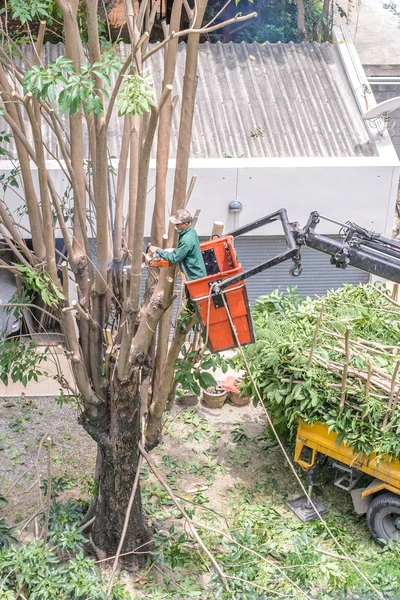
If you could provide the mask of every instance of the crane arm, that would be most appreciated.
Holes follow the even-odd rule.
[[[219,292],[234,284],[287,260],[292,260],[294,264],[290,271],[294,275],[299,275],[301,271],[301,247],[305,246],[330,255],[332,264],[338,268],[344,269],[351,266],[392,281],[400,283],[400,243],[395,240],[391,240],[350,222],[344,223],[323,216],[316,212],[312,212],[304,228],[300,227],[298,223],[290,223],[285,208],[277,211],[233,231],[228,234],[237,237],[263,226],[275,222],[280,221],[286,242],[286,251],[218,284],[215,291]],[[321,220],[328,220],[340,226],[341,240],[335,239],[319,234],[315,230]]]

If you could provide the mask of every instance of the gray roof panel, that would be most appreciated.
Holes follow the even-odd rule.
[[[200,45],[198,67],[198,84],[191,149],[191,158],[254,157],[335,157],[376,155],[376,150],[370,140],[342,65],[339,48],[335,44],[300,43],[275,43],[206,43]],[[181,43],[178,49],[177,68],[173,92],[178,98],[172,124],[171,158],[176,157],[177,135],[179,130],[180,106],[187,44]],[[110,125],[109,138],[110,156],[118,156],[122,134],[122,120],[115,111]],[[149,58],[147,74],[153,79],[158,95],[161,87],[163,64],[163,50]],[[44,62],[53,61],[64,52],[62,44],[44,46]],[[52,154],[58,155],[57,143],[44,124],[44,138]],[[126,56],[130,47],[121,42],[120,51],[122,56]],[[252,138],[250,133],[259,127],[263,134]],[[8,128],[0,117],[0,130]],[[67,125],[65,116],[62,121]]]

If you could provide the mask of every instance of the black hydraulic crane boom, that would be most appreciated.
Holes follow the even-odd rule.
[[[372,274],[395,282],[400,283],[400,243],[395,240],[388,239],[372,231],[366,230],[351,222],[342,223],[333,219],[323,216],[316,212],[312,212],[304,228],[300,227],[298,223],[290,223],[285,208],[277,211],[233,231],[228,234],[236,237],[265,225],[278,221],[281,223],[287,246],[285,252],[237,275],[220,282],[214,289],[218,293],[236,283],[287,260],[291,259],[294,264],[290,271],[292,275],[301,275],[301,247],[306,246],[331,256],[330,262],[338,268],[344,269],[349,265]],[[338,240],[316,233],[315,229],[321,220],[328,220],[340,226],[341,239]]]
[[[295,226],[293,230],[294,239],[299,246],[304,245],[330,255],[332,264],[339,268],[345,268],[349,265],[358,268],[367,272],[398,283],[400,282],[400,244],[395,240],[390,240],[371,231],[366,230],[353,223],[340,224],[342,231],[342,240],[336,240],[316,233],[315,229],[321,219],[327,219],[313,211],[303,231]]]

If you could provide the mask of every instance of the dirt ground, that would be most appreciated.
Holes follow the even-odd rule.
[[[263,486],[268,494],[280,492],[286,499],[299,495],[293,475],[281,455],[278,447],[266,434],[265,416],[262,410],[251,405],[244,407],[236,407],[227,402],[220,410],[209,409],[199,401],[196,406],[186,407],[178,401],[165,418],[163,443],[151,453],[162,473],[169,473],[167,455],[176,462],[183,461],[196,464],[193,469],[177,468],[174,483],[179,494],[190,494],[192,489],[206,487],[209,505],[215,508],[221,505],[229,490],[237,490],[257,482],[259,488]],[[35,463],[40,440],[48,432],[52,438],[51,463],[52,478],[64,477],[71,480],[71,494],[88,498],[95,461],[95,443],[77,423],[77,409],[70,406],[58,407],[54,400],[46,398],[24,399],[10,399],[0,398],[0,490],[3,495],[25,471]],[[33,468],[12,491],[10,502],[3,511],[13,524],[27,517],[37,502],[37,488],[26,491],[35,478]],[[347,506],[351,500],[329,485],[322,494],[328,499],[335,498],[338,493]],[[43,449],[38,465],[42,478],[47,478],[47,454]],[[216,477],[211,477],[211,460],[220,467]]]
[[[0,398],[0,493],[5,495],[19,477],[31,469],[12,490],[8,504],[2,511],[11,523],[15,524],[31,515],[39,500],[37,485],[27,491],[36,478],[35,464],[41,439],[48,434],[51,438],[51,478],[67,477],[72,483],[77,482],[77,494],[81,493],[79,488],[83,488],[83,495],[87,495],[86,488],[92,477],[95,458],[95,444],[77,422],[77,409],[67,405],[59,408],[53,399],[45,398]],[[47,479],[47,452],[44,446],[38,461],[38,468],[42,479]]]
[[[213,410],[198,402],[196,406],[186,407],[178,402],[165,417],[163,443],[151,453],[153,460],[176,494],[181,497],[187,510],[192,509],[198,519],[203,519],[214,527],[231,527],[241,512],[258,503],[272,503],[282,530],[299,528],[298,521],[286,507],[286,502],[301,494],[293,475],[285,461],[276,442],[267,435],[265,417],[262,410],[251,405],[239,408],[227,403],[221,409]],[[54,479],[62,477],[68,485],[62,496],[89,500],[92,488],[95,459],[95,443],[77,423],[77,410],[70,406],[58,407],[52,399],[14,400],[0,398],[0,494],[8,496],[9,503],[1,509],[9,524],[19,524],[33,514],[39,502],[35,468],[23,475],[35,462],[40,441],[48,431],[52,438],[51,461],[51,475]],[[183,524],[169,498],[145,465],[143,469],[142,486],[143,502],[152,525],[159,534],[168,535],[169,528],[174,524],[180,528]],[[372,544],[365,520],[357,517],[353,512],[350,497],[326,481],[317,491],[319,497],[342,528],[367,546]],[[141,578],[131,580],[126,574],[123,579],[128,584],[134,598],[149,597]],[[47,478],[47,455],[45,447],[37,466],[43,480]],[[22,474],[22,480],[7,494],[10,488]],[[207,581],[200,578],[201,585],[207,586]]]
[[[40,440],[48,433],[52,438],[51,461],[52,478],[64,477],[71,481],[71,493],[87,498],[95,462],[95,443],[77,423],[78,410],[69,406],[58,407],[54,400],[48,398],[16,399],[0,398],[0,492],[4,495],[20,476],[32,467],[31,471],[13,488],[9,503],[2,511],[12,525],[28,517],[38,502],[37,485],[27,492],[36,477],[34,466],[37,456]],[[169,455],[176,461],[184,460],[188,462],[199,461],[204,462],[204,452],[210,451],[219,465],[223,465],[225,473],[218,476],[211,486],[207,478],[207,467],[202,476],[200,468],[196,473],[185,473],[179,479],[178,491],[187,495],[192,488],[208,487],[210,504],[217,508],[228,490],[236,484],[246,485],[249,476],[254,477],[266,469],[261,456],[244,457],[240,460],[240,450],[235,449],[236,444],[231,440],[231,432],[237,427],[242,425],[246,435],[251,437],[265,433],[265,425],[261,410],[250,405],[243,407],[235,407],[228,403],[216,410],[207,408],[199,401],[196,406],[186,407],[178,401],[165,420],[163,443],[151,453],[162,472],[166,470],[162,460],[163,456]],[[37,464],[42,478],[47,478],[47,453],[44,447]],[[184,444],[176,444],[177,439],[183,440]],[[196,414],[201,418],[200,424],[196,419]],[[236,457],[231,456],[234,449]]]

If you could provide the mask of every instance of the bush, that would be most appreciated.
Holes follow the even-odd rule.
[[[20,591],[30,600],[105,600],[108,582],[103,578],[93,559],[83,555],[83,545],[86,540],[77,522],[81,517],[76,511],[70,499],[66,504],[53,502],[50,515],[49,541],[35,540],[28,545],[19,544],[11,534],[3,538],[3,545],[0,551],[0,600],[14,600]],[[117,582],[112,589],[109,600],[129,600],[130,596],[123,585]]]

